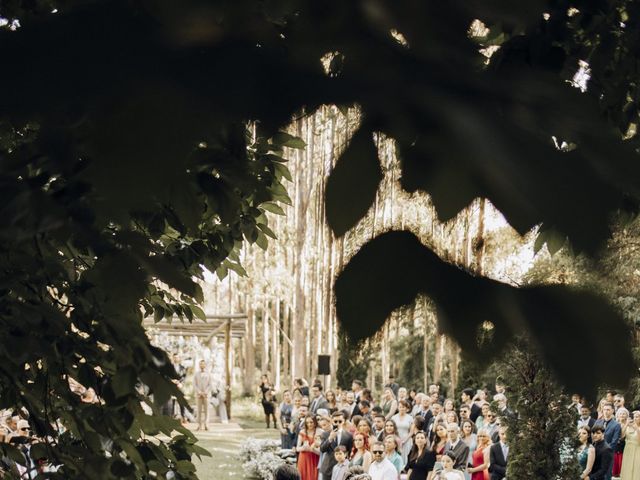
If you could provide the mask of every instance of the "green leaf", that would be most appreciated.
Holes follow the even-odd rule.
[[[268,243],[267,238],[263,233],[259,233],[255,243],[263,250],[266,251],[268,247]]]
[[[194,316],[203,321],[206,321],[206,315],[204,311],[200,307],[196,305],[190,304],[189,307],[192,312]]]
[[[292,183],[293,179],[289,170],[286,165],[284,165],[280,163],[274,163],[274,167],[276,174],[277,178],[284,178]]]
[[[263,232],[268,236],[274,239],[278,239],[276,235],[267,225],[262,223],[258,223],[257,225],[259,229]]]
[[[328,178],[326,189],[325,201],[328,223],[336,236],[342,236],[351,228],[355,226],[359,220],[363,218],[375,200],[379,184],[383,177],[378,157],[376,146],[373,141],[372,131],[363,124],[353,137]]]
[[[289,134],[285,132],[278,132],[272,139],[272,143],[286,147],[298,149],[303,149],[306,147],[306,143],[300,138]]]
[[[283,209],[278,205],[274,203],[270,202],[265,202],[261,204],[260,205],[260,209],[261,208],[272,213],[279,215],[285,215],[285,213]]]
[[[133,367],[126,367],[119,369],[112,379],[112,388],[117,399],[130,393],[134,390],[137,379],[137,373]]]

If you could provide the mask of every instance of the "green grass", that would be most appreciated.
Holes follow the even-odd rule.
[[[267,430],[263,421],[261,407],[250,400],[243,400],[234,401],[232,424],[237,424],[240,428],[232,428],[228,425],[212,424],[209,431],[201,432],[194,432],[199,439],[199,445],[211,453],[212,457],[203,457],[200,462],[196,457],[194,460],[200,480],[237,479],[245,478],[242,468],[237,456],[240,446],[249,437],[279,439],[279,432],[272,428]]]

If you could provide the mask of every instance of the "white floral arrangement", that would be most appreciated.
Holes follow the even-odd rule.
[[[243,469],[247,478],[258,478],[264,480],[272,480],[274,471],[286,462],[277,454],[280,450],[280,442],[276,440],[250,438],[241,445],[238,456],[243,465]]]

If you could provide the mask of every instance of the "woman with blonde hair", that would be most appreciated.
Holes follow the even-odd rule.
[[[396,414],[397,410],[398,404],[392,389],[388,387],[384,389],[381,404],[382,412],[386,420],[390,419]]]
[[[467,472],[471,474],[471,480],[489,480],[490,476],[488,471],[490,460],[490,447],[492,443],[487,429],[480,429],[477,434],[477,447],[472,454],[472,467],[467,468]]]
[[[626,439],[624,452],[620,474],[620,480],[635,480],[640,478],[640,411],[633,411],[633,422],[628,423],[626,427],[623,431]]]

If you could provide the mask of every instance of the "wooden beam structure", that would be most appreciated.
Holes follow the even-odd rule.
[[[143,321],[143,327],[172,336],[182,336],[186,337],[195,336],[201,339],[203,343],[208,344],[213,337],[224,338],[225,375],[226,391],[225,400],[228,417],[231,418],[231,382],[232,358],[231,343],[233,338],[243,339],[247,333],[247,314],[229,314],[225,315],[213,314],[206,314],[206,322],[199,321],[187,322],[175,317],[169,320],[156,322],[149,318]]]

